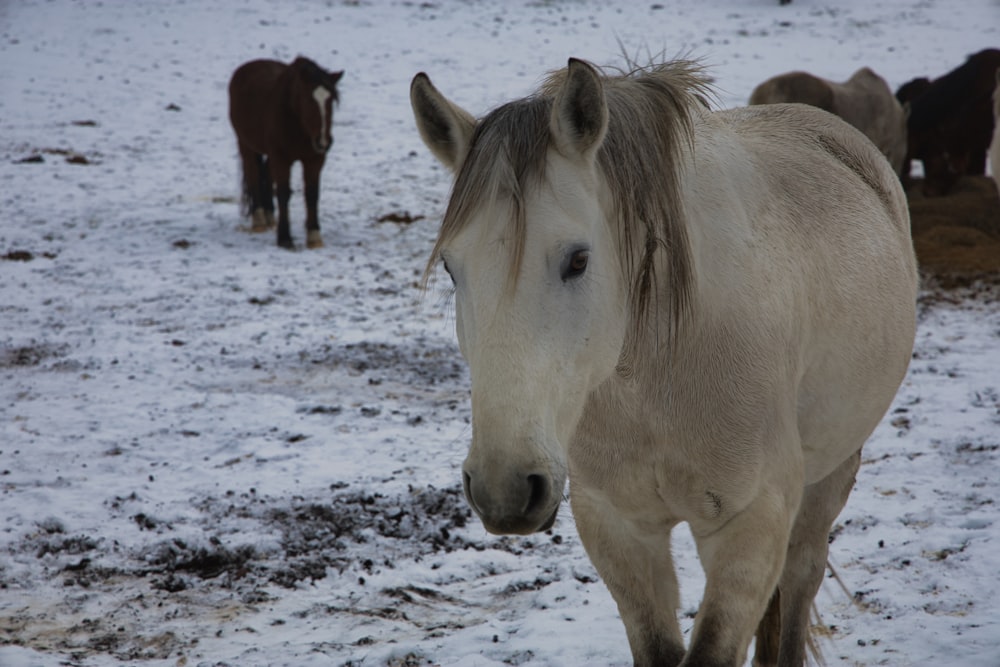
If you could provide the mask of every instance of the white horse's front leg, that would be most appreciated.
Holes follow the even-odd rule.
[[[635,525],[621,517],[602,494],[579,488],[571,482],[571,502],[579,533],[589,557],[616,601],[626,632],[636,667],[653,666],[676,667],[684,656],[684,643],[676,615],[679,605],[679,590],[670,549],[670,524],[659,524],[639,531]]]
[[[692,530],[706,577],[705,591],[696,619],[690,647],[681,666],[735,667],[744,663],[751,639],[774,591],[784,564],[792,519],[799,498],[790,498],[778,489],[765,487],[747,507],[729,519],[719,528],[706,534],[692,525]]]

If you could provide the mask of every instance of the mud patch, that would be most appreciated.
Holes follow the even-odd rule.
[[[10,261],[25,262],[33,261],[36,258],[36,254],[26,250],[16,249],[8,251],[5,255],[0,255],[0,260]],[[49,259],[54,259],[57,255],[53,253],[46,252],[37,255]]]
[[[83,153],[71,149],[61,148],[42,148],[31,150],[29,155],[14,161],[15,164],[36,164],[45,162],[44,155],[57,156],[62,157],[68,164],[83,165],[91,165],[100,163],[97,155],[89,157]]]
[[[200,542],[178,538],[166,539],[133,555],[141,563],[129,571],[134,576],[154,576],[154,587],[163,590],[182,590],[220,578],[227,587],[238,581],[257,586],[273,583],[285,587],[325,578],[330,571],[342,572],[350,568],[369,572],[376,567],[394,567],[397,558],[416,558],[433,553],[486,547],[459,534],[472,516],[460,488],[438,489],[428,486],[397,497],[366,491],[337,493],[331,500],[259,497],[253,493],[206,499],[197,504],[206,541]],[[278,549],[260,548],[253,544],[224,545],[226,537],[212,528],[235,520],[248,521],[259,526],[249,534],[278,535]],[[175,529],[167,524],[156,524],[164,534]]]
[[[465,527],[472,515],[459,488],[441,489],[427,488],[418,490],[412,488],[407,496],[394,497],[368,491],[343,493],[335,497],[331,503],[295,502],[289,506],[276,506],[265,509],[259,516],[266,525],[281,532],[282,564],[268,568],[266,575],[270,582],[289,587],[305,579],[323,579],[330,568],[341,572],[353,566],[369,572],[378,567],[394,567],[397,558],[417,558],[433,553],[484,547],[457,534],[457,530]]]
[[[60,591],[59,602],[42,602],[44,596],[22,591],[26,602],[0,616],[7,643],[69,653],[77,661],[95,654],[108,654],[119,660],[162,659],[198,642],[181,630],[151,622],[151,615],[174,619],[208,613],[237,617],[279,598],[283,589],[290,589],[350,570],[363,578],[434,553],[468,549],[518,552],[514,542],[502,540],[487,545],[470,538],[464,529],[472,516],[460,488],[410,488],[399,494],[385,494],[336,485],[332,497],[269,497],[250,492],[205,499],[197,503],[195,521],[160,521],[146,514],[121,513],[111,518],[155,536],[146,546],[124,549],[117,541],[71,533],[57,516],[36,525],[5,556],[13,560],[44,561],[53,590]],[[439,592],[404,586],[384,593],[398,605],[436,599]],[[0,589],[20,590],[14,571],[0,567]],[[389,606],[383,612],[405,615]],[[233,523],[242,527],[234,537]],[[340,613],[355,613],[347,607]]]
[[[425,219],[425,215],[411,215],[409,211],[396,211],[379,216],[375,221],[379,223],[384,223],[389,222],[404,225],[408,225],[421,220]]]
[[[452,347],[424,347],[418,339],[414,345],[400,346],[388,343],[367,341],[341,346],[326,345],[323,349],[308,352],[308,362],[331,367],[344,367],[354,375],[367,374],[374,377],[371,381],[377,383],[384,380],[422,386],[451,383],[463,379],[467,372],[456,349]]]
[[[27,345],[6,348],[0,347],[0,368],[25,367],[34,367],[49,359],[64,357],[68,352],[69,346],[65,344],[32,343]]]
[[[921,269],[942,279],[942,286],[967,286],[971,277],[1000,280],[1000,199],[995,182],[990,178],[983,176],[968,176],[961,179],[947,197],[925,197],[921,192],[920,181],[914,182],[907,192],[915,248]]]

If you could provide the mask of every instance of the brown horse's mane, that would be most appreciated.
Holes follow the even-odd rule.
[[[711,94],[709,80],[698,62],[678,60],[601,77],[608,107],[609,127],[598,157],[598,165],[608,184],[617,221],[633,317],[642,321],[660,286],[656,278],[657,254],[665,252],[672,339],[677,318],[689,301],[692,288],[692,271],[689,243],[684,222],[679,173],[680,165],[693,143],[693,108],[707,106],[706,97]],[[566,69],[551,73],[535,95],[505,104],[491,112],[476,124],[467,155],[460,169],[425,276],[429,276],[443,248],[466,226],[476,211],[503,198],[511,204],[511,288],[515,283],[524,250],[526,221],[524,206],[529,194],[544,183],[547,152],[550,146],[549,121],[554,97],[566,76]]]

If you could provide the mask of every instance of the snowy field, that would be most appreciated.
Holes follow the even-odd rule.
[[[423,292],[418,284],[451,183],[417,137],[408,102],[409,80],[423,69],[450,98],[478,113],[528,92],[570,56],[621,66],[623,47],[637,59],[684,54],[704,58],[716,80],[720,107],[742,105],[760,80],[796,68],[840,81],[867,64],[894,88],[915,76],[943,74],[983,47],[1000,47],[1000,3],[996,0],[798,0],[782,8],[776,0],[601,2],[594,0],[430,1],[320,0],[206,2],[15,0],[0,2],[0,510],[0,666],[83,665],[627,665],[631,656],[615,605],[584,554],[567,508],[551,532],[520,539],[490,537],[468,510],[459,488],[469,433],[468,377],[455,343],[445,279]],[[922,292],[915,360],[893,407],[869,443],[853,496],[836,524],[830,559],[844,584],[828,579],[818,598],[827,664],[1000,666],[1000,290],[987,284],[945,293],[929,282]],[[277,248],[272,235],[249,235],[238,213],[237,149],[226,116],[227,77],[245,59],[300,55],[346,72],[319,204],[326,249],[290,252]],[[681,529],[675,548],[683,592],[683,628],[689,632],[703,581],[691,540]],[[304,211],[297,192],[292,204],[293,236],[302,245]]]

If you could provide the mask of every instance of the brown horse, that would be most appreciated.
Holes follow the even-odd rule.
[[[907,120],[905,110],[893,95],[892,91],[885,80],[868,67],[861,67],[845,82],[830,81],[802,71],[794,71],[768,79],[753,90],[749,101],[750,105],[784,103],[802,103],[812,105],[837,115],[864,133],[886,157],[897,174],[901,173],[907,150]]]
[[[344,71],[328,72],[309,59],[299,56],[290,64],[269,60],[253,60],[242,65],[234,72],[229,85],[229,116],[237,137],[242,163],[244,212],[252,218],[252,230],[259,231],[270,229],[274,224],[273,186],[276,185],[278,201],[277,245],[290,249],[294,247],[289,227],[288,204],[291,195],[290,178],[292,163],[302,161],[307,216],[306,220],[307,248],[323,247],[317,212],[320,176],[327,152],[333,143],[331,127],[333,107],[340,99],[336,86]]]
[[[903,177],[909,176],[909,159],[921,160],[924,168],[924,195],[939,196],[947,194],[960,176],[967,174],[980,175],[985,173],[986,154],[992,135],[994,123],[991,98],[995,85],[995,73],[1000,64],[1000,49],[987,49],[972,55],[960,66],[932,81],[922,78],[908,82],[897,90],[896,96],[902,104],[909,102],[911,111],[908,121],[908,157],[903,170]]]
[[[993,95],[994,132],[989,150],[991,171],[994,180],[1000,193],[1000,67],[998,67],[995,73],[996,83]]]

